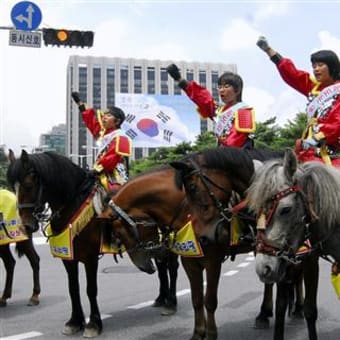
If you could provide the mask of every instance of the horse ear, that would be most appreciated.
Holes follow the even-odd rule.
[[[22,150],[20,158],[23,165],[24,166],[28,166],[29,162],[29,157],[28,153],[24,150]]]
[[[285,176],[291,179],[292,179],[297,169],[297,160],[296,156],[294,152],[291,148],[287,148],[285,151],[284,159],[283,163]]]
[[[11,164],[12,163],[14,162],[16,158],[15,159],[15,155],[12,149],[9,149],[8,160],[9,160]]]

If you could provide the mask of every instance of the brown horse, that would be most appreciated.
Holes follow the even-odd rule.
[[[171,164],[177,169],[177,174],[186,191],[186,196],[191,209],[191,215],[195,231],[200,238],[205,241],[219,244],[234,241],[233,236],[237,229],[239,235],[238,244],[252,239],[253,250],[255,250],[255,243],[256,221],[249,212],[244,198],[249,187],[255,171],[254,164],[270,159],[283,159],[284,152],[274,152],[262,150],[246,150],[226,147],[205,150],[201,152],[187,155],[183,160]],[[302,292],[302,272],[304,267],[291,265],[288,275],[284,281],[278,283],[274,335],[275,340],[283,339],[284,333],[284,319],[288,303],[290,312],[292,312],[292,299],[289,293],[293,290],[292,283],[296,284],[297,297],[294,315],[302,318],[303,299]],[[240,220],[244,222],[236,225],[239,229],[231,227]],[[271,188],[271,179],[267,178],[269,187]],[[243,179],[248,178],[248,182]]]
[[[158,257],[165,250],[174,247],[170,236],[172,231],[177,235],[181,229],[188,221],[188,215],[189,211],[184,192],[175,183],[175,170],[167,165],[131,178],[117,193],[110,202],[101,217],[108,219],[113,231],[113,238],[121,240],[125,247],[133,263],[140,268],[141,257],[147,262],[153,257]],[[215,312],[218,304],[217,294],[222,262],[229,255],[233,255],[235,250],[220,244],[208,244],[202,246],[204,257],[194,257],[182,256],[181,261],[190,282],[192,302],[194,310],[194,328],[191,340],[205,339],[217,339],[217,328],[215,318]],[[267,285],[260,315],[257,318],[257,325],[269,325],[268,317],[272,315],[272,285]],[[248,245],[236,249],[238,253],[251,251],[252,247]],[[204,295],[203,273],[205,269],[207,285]],[[246,184],[250,178],[243,178]]]
[[[32,154],[22,151],[20,158],[16,159],[11,150],[9,155],[10,163],[7,173],[8,184],[16,188],[19,214],[23,225],[37,229],[48,203],[51,214],[49,221],[51,228],[51,238],[56,237],[68,229],[71,220],[76,225],[74,218],[80,216],[80,207],[84,206],[84,202],[88,203],[95,186],[95,179],[92,174],[71,162],[67,157],[51,152]],[[84,329],[84,337],[94,337],[100,334],[102,330],[102,322],[97,300],[97,279],[98,261],[100,253],[102,236],[102,230],[93,212],[93,213],[85,216],[83,220],[78,219],[77,227],[85,227],[81,230],[75,230],[72,242],[72,252],[67,252],[70,259],[61,259],[68,275],[68,286],[72,309],[70,318],[66,323],[63,330],[63,334],[72,335]],[[79,261],[84,264],[87,282],[86,290],[90,306],[90,313],[89,322],[85,325],[85,318],[80,298],[79,272],[78,274]],[[140,269],[152,274],[155,270],[152,261],[143,262],[136,259]],[[63,246],[60,251],[64,251]]]
[[[28,302],[27,306],[35,306],[39,304],[40,284],[40,278],[39,274],[40,266],[40,259],[34,247],[32,239],[32,234],[34,230],[29,230],[27,227],[25,234],[29,238],[22,240],[22,237],[15,237],[18,235],[11,235],[11,231],[17,233],[17,230],[7,230],[14,224],[13,217],[17,220],[16,216],[10,216],[10,210],[16,211],[16,198],[13,193],[4,189],[0,189],[0,230],[2,230],[4,238],[9,242],[2,241],[3,244],[0,245],[0,257],[2,258],[6,272],[5,287],[0,300],[0,307],[4,307],[7,305],[7,301],[12,295],[12,291],[14,272],[16,261],[10,249],[10,243],[16,243],[16,248],[19,258],[25,255],[28,259],[33,271],[33,292]]]

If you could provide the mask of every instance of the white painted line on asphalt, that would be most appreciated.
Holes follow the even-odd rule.
[[[19,340],[28,339],[36,337],[41,336],[44,334],[42,333],[33,331],[31,332],[23,333],[14,335],[12,336],[4,337],[0,337],[0,340]]]
[[[251,263],[249,262],[244,262],[239,264],[238,263],[237,267],[242,268],[246,267]]]
[[[236,270],[231,270],[223,274],[223,276],[232,276],[238,273],[240,271]]]
[[[254,256],[250,256],[245,259],[247,261],[254,261],[255,259],[255,257]]]
[[[140,304],[133,305],[126,307],[129,309],[135,309],[135,310],[147,307],[152,305],[154,301],[145,301],[147,302],[138,303]],[[178,291],[176,294],[176,296],[182,296],[190,293],[192,291],[189,289],[183,289],[185,290]]]

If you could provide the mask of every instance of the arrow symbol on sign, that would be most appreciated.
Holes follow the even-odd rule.
[[[22,14],[21,14],[14,18],[21,23],[25,21],[27,24],[28,28],[32,28],[32,19],[34,11],[34,9],[31,4],[27,7],[26,11],[28,14],[28,16],[26,17]]]

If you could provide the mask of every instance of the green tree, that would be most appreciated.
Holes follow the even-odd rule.
[[[275,141],[279,138],[280,134],[280,128],[276,123],[276,117],[273,117],[263,122],[257,122],[256,124],[255,141],[255,148],[263,149],[265,148],[274,149],[275,143]]]
[[[8,188],[8,185],[6,177],[7,170],[8,166],[8,162],[7,155],[6,155],[4,147],[0,147],[0,188]]]

